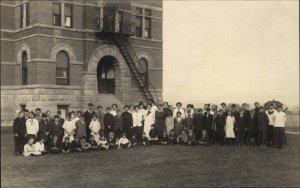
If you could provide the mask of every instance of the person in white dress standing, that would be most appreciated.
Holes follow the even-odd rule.
[[[226,143],[230,145],[231,145],[231,142],[232,144],[235,137],[234,131],[235,117],[233,115],[231,110],[228,110],[226,120],[225,131]]]
[[[74,123],[71,119],[71,114],[67,114],[66,117],[66,121],[64,123],[62,128],[64,129],[64,136],[62,141],[64,141],[66,137],[69,137],[70,138],[70,142],[72,142],[74,140],[74,136],[76,128],[75,124]]]
[[[151,127],[151,125],[153,125],[155,121],[155,112],[154,114],[151,110],[152,106],[152,104],[148,104],[147,106],[147,110],[144,120],[144,131],[146,135],[146,136],[149,140],[149,134]]]

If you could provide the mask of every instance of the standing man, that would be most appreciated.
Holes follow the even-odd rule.
[[[86,132],[87,136],[86,140],[88,140],[91,133],[91,130],[89,128],[90,123],[94,115],[96,114],[93,110],[93,105],[92,103],[88,103],[88,109],[84,114],[86,125]]]
[[[129,107],[130,106],[126,105],[124,107],[125,112],[122,113],[123,121],[123,131],[126,133],[126,137],[129,139],[131,139],[132,130],[133,124],[133,119],[132,115],[129,111]]]
[[[249,110],[248,109],[248,105],[245,103],[243,103],[242,106],[243,111],[243,115],[242,119],[245,129],[245,133],[244,144],[247,144],[248,140],[249,142],[251,137],[251,131],[250,133],[251,127],[250,128],[251,124],[251,115]]]
[[[26,121],[24,117],[24,112],[20,111],[17,118],[14,120],[13,125],[14,140],[15,146],[15,155],[22,155],[23,151],[23,148],[26,142]]]
[[[260,104],[259,102],[255,102],[254,105],[255,106],[253,119],[254,125],[254,130],[255,140],[257,144],[259,141],[259,137],[258,122],[258,117]]]
[[[204,126],[207,132],[209,139],[210,143],[214,142],[213,141],[212,128],[213,120],[213,116],[210,112],[210,108],[206,108],[206,112],[204,114],[205,120],[204,122]]]
[[[105,115],[103,111],[103,108],[100,104],[97,108],[97,113],[96,111],[97,118],[99,122],[101,127],[100,136],[102,132],[103,134],[104,132],[104,127],[105,129],[104,124],[104,115]]]

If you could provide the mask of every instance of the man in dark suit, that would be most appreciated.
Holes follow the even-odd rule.
[[[90,123],[94,115],[96,114],[93,110],[93,105],[92,103],[88,103],[88,109],[84,114],[86,125],[86,129],[87,137],[86,139],[88,140],[91,133],[91,130],[89,128]]]
[[[24,112],[20,111],[22,112],[19,112],[18,117],[14,120],[13,124],[13,128],[15,148],[15,155],[22,155],[23,151],[23,148],[26,142],[26,121],[24,117]]]
[[[209,139],[210,143],[214,142],[213,141],[212,128],[213,119],[213,115],[210,112],[210,108],[207,108],[205,114],[204,113],[205,119],[205,123],[204,123],[205,125],[204,126],[207,131],[207,132]]]
[[[125,105],[124,110],[126,111],[122,113],[123,121],[123,131],[126,132],[126,136],[128,139],[132,139],[131,138],[133,123],[133,119],[132,115],[129,111],[129,106]]]
[[[202,109],[198,109],[194,116],[194,129],[196,141],[199,141],[201,137],[202,131],[204,128],[204,126],[205,118],[203,114],[203,110]]]

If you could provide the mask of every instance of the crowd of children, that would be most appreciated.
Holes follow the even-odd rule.
[[[172,145],[176,144],[185,145],[201,145],[208,146],[213,144],[224,145],[238,145],[242,146],[250,144],[253,137],[257,146],[272,146],[279,148],[286,145],[285,130],[284,131],[286,116],[282,110],[282,106],[269,105],[267,110],[256,101],[254,110],[248,110],[248,105],[244,103],[239,110],[235,104],[228,107],[223,102],[219,107],[216,105],[205,104],[203,108],[195,108],[191,103],[183,110],[182,103],[178,102],[175,108],[171,108],[167,102],[156,106],[152,100],[145,107],[143,103],[136,105],[125,105],[123,113],[115,103],[106,109],[106,113],[103,112],[102,106],[98,106],[96,112],[92,103],[88,103],[88,109],[84,114],[80,111],[67,113],[65,121],[61,116],[60,110],[52,117],[49,111],[42,113],[41,108],[36,108],[35,112],[26,110],[19,112],[18,117],[14,120],[13,127],[16,155],[22,154],[25,156],[39,156],[48,153],[57,154],[61,153],[66,154],[70,153],[85,152],[92,150],[107,150],[116,148],[120,149],[133,147],[137,145]]]

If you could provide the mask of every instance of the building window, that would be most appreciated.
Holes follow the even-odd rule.
[[[135,21],[135,33],[136,37],[142,37],[142,17],[140,16],[136,16]]]
[[[146,59],[142,58],[142,60],[141,58],[139,62],[140,64],[140,76],[143,78],[144,82],[144,86],[147,87],[148,87],[148,82],[149,84],[148,79],[148,63]]]
[[[30,20],[29,11],[30,11],[29,7],[29,3],[27,2],[28,3],[24,3],[20,5],[20,28],[25,28],[25,27],[30,25]]]
[[[123,27],[122,21],[123,23],[123,12],[119,11],[117,13],[115,24],[115,32],[122,32],[123,30],[122,25]]]
[[[72,27],[72,5],[65,5],[64,9],[65,15],[64,19],[65,17],[64,26],[67,27]]]
[[[146,17],[145,20],[145,28],[144,37],[147,38],[151,38],[151,19]]]
[[[60,11],[61,13],[61,8],[60,4],[56,3],[54,4],[53,5],[53,25],[56,26],[61,26],[61,16]]]
[[[24,51],[22,54],[22,85],[27,85],[28,83],[28,66],[27,57],[27,53]]]
[[[68,54],[64,51],[62,51],[58,53],[56,59],[56,84],[59,85],[69,85],[69,58]]]
[[[151,38],[151,10],[149,9],[136,8],[135,12],[136,16],[135,25],[136,37],[140,37]]]
[[[116,60],[114,57],[110,56],[104,56],[99,62],[97,68],[97,77],[98,89],[98,93],[113,94],[115,94],[115,75],[114,64]]]
[[[72,9],[72,5],[63,3],[53,3],[53,25],[55,26],[72,27],[73,27],[73,18]]]

